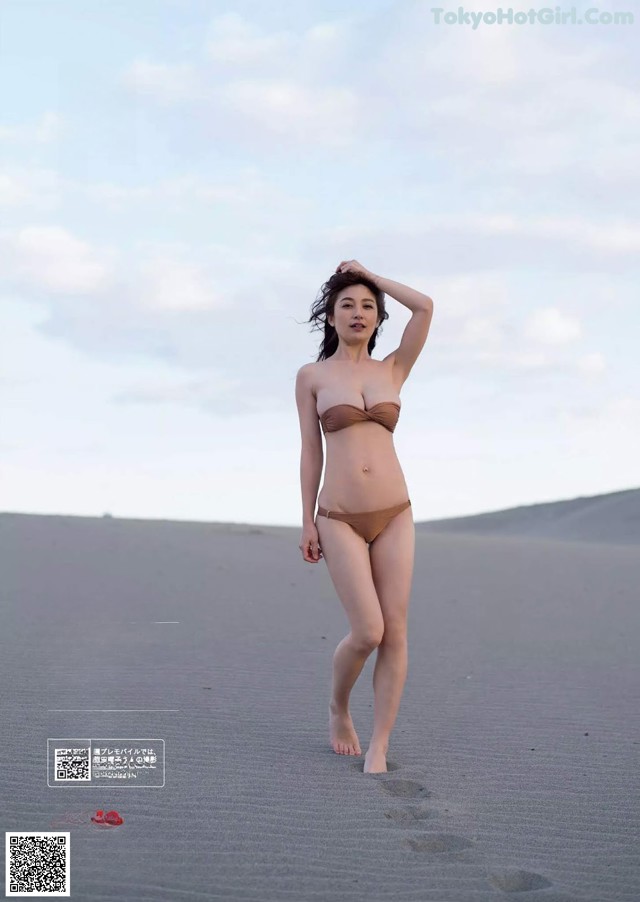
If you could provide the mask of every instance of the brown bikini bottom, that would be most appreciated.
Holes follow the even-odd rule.
[[[353,528],[355,532],[359,535],[368,543],[372,542],[392,519],[411,505],[412,501],[408,500],[397,505],[387,508],[364,512],[342,513],[344,512],[329,511],[320,506],[317,511],[319,515],[345,522]]]

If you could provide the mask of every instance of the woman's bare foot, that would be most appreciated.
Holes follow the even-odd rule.
[[[365,761],[363,771],[371,773],[383,772],[387,772],[386,755],[387,749],[387,745],[381,745],[371,743],[365,756]]]
[[[349,713],[330,704],[329,708],[330,720],[330,741],[334,751],[338,754],[361,755],[361,750],[359,742],[351,717]]]

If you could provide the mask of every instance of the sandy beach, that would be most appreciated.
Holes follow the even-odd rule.
[[[640,746],[640,491],[631,491],[436,523],[416,523],[416,560],[409,618],[409,672],[384,774],[363,774],[363,762],[372,726],[372,654],[351,696],[351,711],[364,753],[360,758],[335,755],[329,744],[327,711],[333,650],[349,626],[324,562],[312,566],[300,560],[299,528],[4,513],[0,517],[3,584],[0,659],[2,725],[1,812],[3,831],[50,831],[66,817],[70,834],[71,899],[140,902],[163,900],[395,900],[461,902],[507,898],[605,902],[640,900],[640,798],[638,774]],[[159,785],[49,783],[47,739],[76,740],[163,739],[165,762]],[[125,823],[106,830],[90,823],[88,814],[116,808]]]

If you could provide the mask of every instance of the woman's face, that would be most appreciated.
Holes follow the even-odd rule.
[[[329,316],[328,321],[333,326],[340,337],[350,343],[368,342],[378,323],[377,305],[370,289],[363,285],[355,284],[341,290],[336,301],[333,317]],[[361,323],[364,328],[354,328],[353,323]]]

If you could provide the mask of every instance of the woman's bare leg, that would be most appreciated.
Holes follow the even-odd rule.
[[[404,634],[385,636],[378,649],[373,677],[374,695],[374,728],[369,747],[380,747],[386,755],[390,735],[396,720],[407,675],[408,664],[407,638],[405,629]]]
[[[374,729],[365,759],[364,772],[383,772],[387,770],[386,757],[391,732],[397,717],[408,670],[407,617],[412,582],[415,550],[415,529],[411,507],[392,519],[370,546],[370,557],[374,582],[383,613],[385,628],[383,637],[378,649],[373,678],[374,692]]]
[[[347,523],[317,515],[316,521],[321,549],[334,586],[351,625],[351,632],[341,640],[334,653],[332,692],[329,707],[331,745],[337,754],[361,755],[360,744],[349,711],[349,699],[351,691],[370,653],[380,642],[384,629],[382,613],[373,581],[367,543]]]
[[[361,749],[349,710],[349,698],[352,689],[374,647],[359,648],[354,643],[350,632],[338,645],[333,655],[333,676],[332,693],[329,707],[330,713],[330,728],[334,750],[340,753],[361,755]]]

